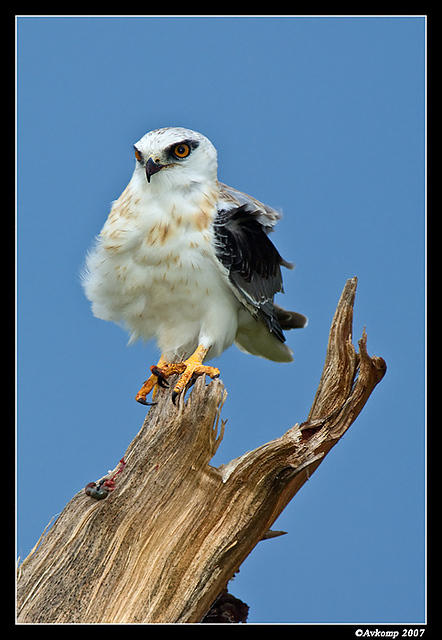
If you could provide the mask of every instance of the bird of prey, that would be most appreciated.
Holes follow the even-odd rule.
[[[284,309],[274,303],[275,294],[283,291],[281,266],[292,268],[281,256],[268,236],[280,217],[280,213],[250,196],[217,180],[217,152],[210,140],[200,133],[181,127],[167,127],[148,132],[134,145],[135,168],[129,183],[113,206],[93,248],[87,254],[83,277],[83,286],[95,317],[118,323],[130,332],[129,344],[137,339],[155,339],[161,353],[160,361],[150,368],[150,375],[136,395],[137,402],[148,405],[147,394],[161,386],[167,386],[167,379],[174,374],[181,374],[172,391],[173,402],[200,375],[219,377],[219,368],[206,365],[203,361],[216,358],[234,342],[242,351],[278,362],[292,362],[292,352],[285,343],[284,330],[305,327],[307,319],[304,315]]]

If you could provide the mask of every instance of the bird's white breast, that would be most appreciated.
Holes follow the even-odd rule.
[[[136,176],[114,204],[94,248],[87,257],[84,284],[86,295],[91,301],[94,315],[102,319],[114,321],[126,327],[131,333],[131,342],[140,337],[144,339],[156,338],[163,354],[182,357],[192,351],[202,339],[212,343],[209,358],[218,355],[233,341],[237,326],[238,305],[232,297],[220,264],[215,258],[211,225],[216,208],[217,189],[190,187],[186,193],[163,192],[157,193],[138,188]]]

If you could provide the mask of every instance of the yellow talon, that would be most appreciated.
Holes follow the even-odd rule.
[[[158,376],[153,373],[153,370],[160,369],[165,362],[163,356],[161,356],[156,366],[151,368],[152,373],[146,381],[145,381],[135,397],[136,401],[146,405],[151,403],[146,402],[146,397],[153,389],[152,395],[152,399],[154,399],[157,392],[159,386],[166,386],[160,380]]]
[[[151,367],[152,375],[145,382],[136,396],[136,400],[143,404],[147,404],[146,399],[147,394],[153,389],[153,397],[155,396],[159,386],[165,386],[165,380],[172,375],[177,374],[182,374],[174,388],[172,394],[172,399],[175,404],[177,396],[184,392],[188,386],[196,376],[204,375],[208,375],[212,378],[217,378],[220,374],[219,368],[208,366],[202,364],[204,358],[208,351],[206,347],[199,345],[195,351],[187,360],[177,363],[168,363],[162,356],[156,366]]]

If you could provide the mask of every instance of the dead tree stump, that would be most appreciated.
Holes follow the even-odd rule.
[[[157,405],[150,408],[142,427],[125,452],[125,468],[115,479],[115,489],[103,500],[95,500],[81,491],[72,498],[36,550],[27,557],[18,569],[17,588],[17,623],[193,623],[202,621],[241,564],[260,540],[271,535],[268,530],[288,503],[358,416],[376,385],[385,374],[386,366],[382,358],[368,356],[365,330],[359,342],[359,354],[352,345],[352,318],[357,279],[352,277],[345,285],[332,322],[323,373],[307,420],[290,428],[280,437],[217,468],[209,464],[223,437],[224,425],[219,413],[227,395],[221,380],[213,380],[207,387],[204,378],[198,379],[186,401],[181,397],[177,408],[170,400],[170,390],[159,390]]]

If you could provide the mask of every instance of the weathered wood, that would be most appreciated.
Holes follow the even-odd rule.
[[[127,449],[124,469],[115,479],[116,489],[104,500],[96,501],[81,491],[72,498],[37,549],[29,555],[18,569],[18,622],[73,623],[161,623],[201,621],[241,564],[261,539],[272,536],[269,529],[281,512],[356,418],[387,369],[383,359],[369,356],[366,349],[366,333],[359,341],[359,355],[352,345],[352,318],[357,279],[353,278],[345,284],[331,327],[325,363],[318,389],[307,420],[290,428],[280,437],[217,468],[209,464],[222,439],[225,424],[219,415],[227,394],[220,379],[206,386],[204,378],[198,379],[186,401],[181,397],[177,408],[171,403],[169,390],[160,390],[157,396],[158,404],[150,408],[142,428]]]

